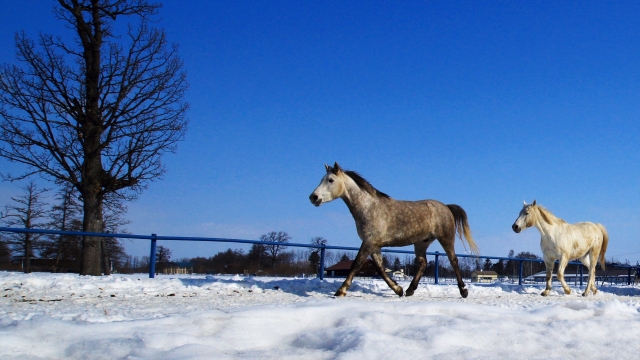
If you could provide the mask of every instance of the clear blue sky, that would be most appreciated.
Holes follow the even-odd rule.
[[[308,242],[311,237],[322,236],[334,245],[359,246],[360,242],[347,207],[340,201],[314,208],[307,199],[325,171],[322,164],[337,161],[345,168],[358,171],[376,187],[397,199],[433,199],[461,205],[468,213],[472,230],[483,255],[505,256],[510,249],[541,254],[537,229],[515,235],[510,228],[524,201],[537,201],[568,222],[589,221],[604,223],[611,236],[607,257],[636,262],[640,257],[640,3],[632,1],[601,2],[475,1],[342,2],[240,1],[166,1],[157,23],[179,47],[191,85],[188,93],[190,128],[177,153],[164,158],[168,171],[163,180],[154,183],[128,208],[131,233],[256,239],[268,231],[287,231],[295,242]],[[51,16],[51,5],[42,0],[4,3],[0,21],[0,62],[13,62],[13,34],[22,29],[35,38],[39,31],[58,34],[68,31]],[[168,243],[175,257],[210,256],[229,245]],[[148,255],[148,243],[126,244],[132,255]],[[0,205],[17,189],[14,184],[1,183]],[[0,168],[16,167],[0,159]]]

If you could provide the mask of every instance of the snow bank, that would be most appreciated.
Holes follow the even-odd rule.
[[[602,287],[596,296],[582,298],[575,287],[572,295],[564,295],[559,287],[546,298],[540,296],[541,286],[469,285],[468,299],[460,298],[457,287],[452,285],[421,285],[413,297],[399,298],[380,280],[360,280],[355,282],[346,298],[336,299],[331,296],[341,281],[310,279],[209,276],[161,276],[153,280],[142,276],[116,275],[104,277],[84,277],[66,274],[26,274],[0,272],[0,357],[4,359],[117,359],[240,359],[244,358],[315,359],[388,359],[412,356],[443,359],[456,358],[635,358],[640,349],[637,339],[640,335],[640,289],[632,287]]]

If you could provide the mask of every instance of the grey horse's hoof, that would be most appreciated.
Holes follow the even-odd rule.
[[[414,293],[415,289],[410,286],[405,292],[405,296],[412,296]]]
[[[468,290],[465,288],[461,288],[460,291],[460,293],[463,298],[467,298],[468,294]]]

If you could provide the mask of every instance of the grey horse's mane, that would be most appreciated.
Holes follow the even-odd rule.
[[[361,175],[354,171],[344,170],[342,171],[348,176],[363,190],[370,194],[370,195],[385,198],[390,198],[390,196],[378,190],[374,187],[365,179]]]
[[[544,221],[551,225],[554,223],[558,224],[567,223],[563,219],[559,218],[552,214],[549,210],[544,207],[540,205],[536,205],[535,207],[537,208],[540,214]]]

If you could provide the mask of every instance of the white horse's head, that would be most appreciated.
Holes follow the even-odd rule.
[[[332,167],[325,164],[326,173],[321,180],[318,186],[309,197],[312,204],[319,207],[322,203],[331,201],[341,197],[345,193],[344,173],[336,161]]]
[[[533,212],[535,211],[534,207],[536,206],[536,201],[535,198],[532,204],[527,204],[525,200],[522,210],[520,212],[518,217],[512,226],[514,232],[518,233],[534,225],[536,219]]]

